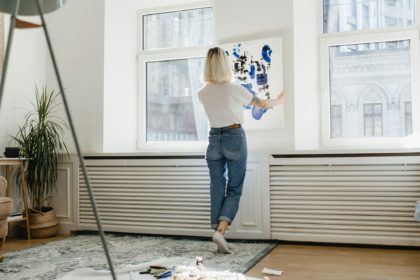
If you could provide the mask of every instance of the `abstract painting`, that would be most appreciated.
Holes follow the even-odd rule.
[[[226,52],[230,59],[232,70],[234,74],[234,79],[252,94],[262,99],[271,99],[276,98],[283,88],[282,42],[282,38],[272,38],[268,39],[242,42],[227,44],[221,46]],[[245,106],[245,120],[244,127],[249,130],[260,129],[274,129],[283,128],[284,119],[283,112],[283,106],[279,106],[271,109],[263,109],[252,106]]]

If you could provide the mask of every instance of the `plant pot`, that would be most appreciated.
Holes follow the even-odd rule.
[[[36,239],[45,238],[49,237],[54,236],[58,233],[58,220],[54,209],[50,207],[46,207],[42,209],[42,213],[35,212],[30,210],[29,217],[30,229],[31,237]]]

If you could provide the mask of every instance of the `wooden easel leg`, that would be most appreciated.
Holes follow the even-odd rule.
[[[6,238],[2,238],[1,242],[0,243],[0,263],[2,263],[4,259],[4,258],[1,254],[2,249],[4,245],[5,239]]]
[[[27,194],[28,196],[27,190],[27,186],[25,177],[24,166],[23,162],[20,163],[21,174],[22,188],[24,203],[24,209],[26,217],[27,236],[28,240],[31,240],[30,230],[29,215],[28,211],[28,207]]]
[[[9,166],[6,165],[5,168],[5,176],[7,183],[6,192],[6,196],[9,197],[10,197],[11,193],[10,195],[10,175]]]
[[[0,243],[0,263],[2,263],[4,259],[4,258],[1,254],[2,249],[4,245],[5,239],[6,238],[2,238],[2,241]]]
[[[0,247],[0,263],[2,263],[4,259],[4,258],[1,254],[2,249],[5,243],[6,238],[4,237],[5,238],[1,238]]]

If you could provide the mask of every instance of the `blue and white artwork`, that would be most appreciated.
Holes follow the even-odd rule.
[[[269,39],[240,42],[228,44],[222,46],[230,58],[231,65],[235,80],[251,93],[262,99],[267,99],[276,98],[283,88],[282,57],[282,42],[281,38],[271,38]],[[271,109],[263,109],[252,106],[244,107],[245,111],[245,129],[274,129],[283,127],[283,106],[279,106]]]

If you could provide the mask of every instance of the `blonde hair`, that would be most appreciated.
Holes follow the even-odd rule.
[[[207,83],[220,83],[227,82],[231,81],[232,77],[232,73],[231,71],[229,58],[224,50],[218,47],[213,47],[215,48],[210,48],[207,52],[204,67],[203,75],[202,80]]]

